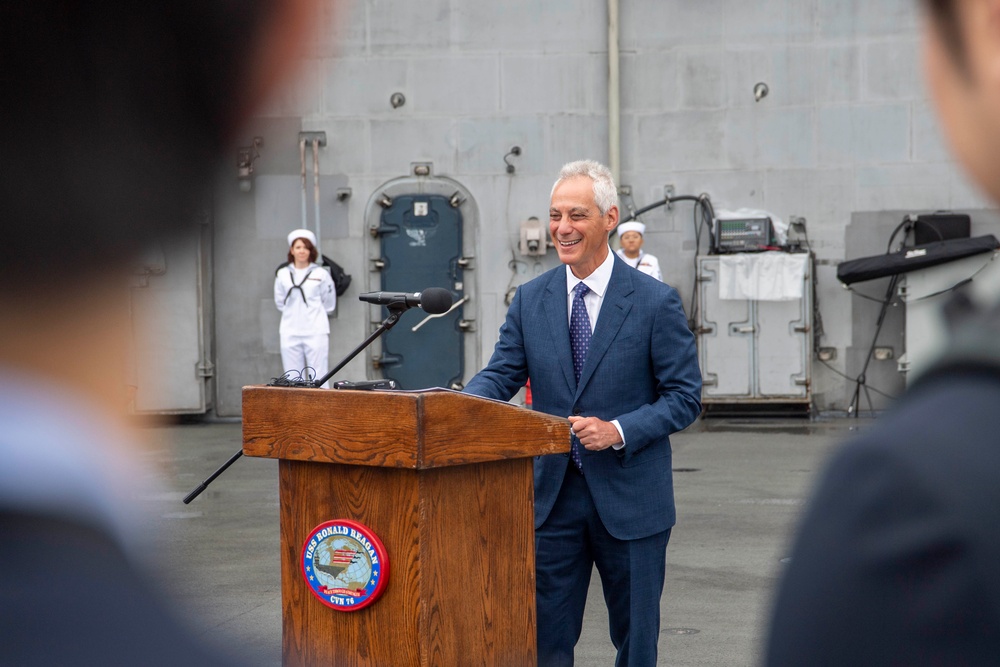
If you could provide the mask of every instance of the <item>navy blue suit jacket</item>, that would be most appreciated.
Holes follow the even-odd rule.
[[[595,327],[579,384],[574,377],[568,324],[566,268],[563,264],[518,288],[490,361],[468,384],[465,392],[507,401],[530,379],[534,409],[557,416],[594,416],[607,421],[618,419],[627,441],[623,450],[583,451],[584,469],[594,503],[607,530],[619,540],[639,539],[673,527],[675,520],[669,435],[685,428],[700,415],[701,378],[695,345],[676,290],[632,268],[616,257],[611,277]],[[565,453],[538,457],[535,462],[535,528],[544,522],[556,500],[569,460]]]
[[[981,361],[977,369],[953,370],[915,385],[893,410],[855,440],[839,449],[825,468],[795,538],[790,560],[777,587],[765,663],[769,667],[873,665],[939,666],[992,666],[1000,664],[1000,520],[1000,440],[995,419],[1000,401],[1000,381],[996,363]]]

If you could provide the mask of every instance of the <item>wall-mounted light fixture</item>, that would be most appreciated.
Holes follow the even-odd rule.
[[[254,163],[260,156],[258,149],[263,145],[263,138],[258,136],[253,138],[253,142],[252,146],[239,148],[237,152],[237,169],[238,187],[241,192],[250,192],[252,189],[252,178],[254,171]]]

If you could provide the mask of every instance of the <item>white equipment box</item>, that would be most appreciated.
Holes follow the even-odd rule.
[[[813,350],[812,314],[812,257],[807,255],[800,298],[787,300],[723,299],[720,295],[720,255],[698,257],[698,301],[697,334],[699,358],[703,380],[703,403],[708,413],[726,408],[751,408],[754,412],[807,413],[811,410],[811,362]]]

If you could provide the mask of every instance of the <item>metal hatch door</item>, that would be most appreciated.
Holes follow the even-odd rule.
[[[210,249],[206,252],[207,223],[200,228],[200,233],[191,235],[168,245],[149,247],[132,277],[130,289],[130,303],[133,331],[132,347],[128,365],[136,391],[132,411],[137,414],[204,414],[210,406],[208,383],[213,374],[213,366],[207,353],[205,324],[210,316],[205,277],[211,270],[207,263],[211,255]]]
[[[392,197],[391,203],[382,210],[377,231],[380,240],[381,268],[381,290],[393,292],[414,292],[433,287],[449,289],[458,303],[463,289],[462,250],[463,213],[455,204],[456,199],[436,194],[403,194]],[[464,340],[462,327],[463,306],[459,305],[445,315],[428,319],[426,313],[416,307],[382,337],[382,356],[378,363],[385,378],[395,380],[404,390],[432,387],[460,387],[463,376]],[[382,308],[382,318],[388,317],[388,309]]]

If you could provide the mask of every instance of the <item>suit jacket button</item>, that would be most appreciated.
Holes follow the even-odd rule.
[[[575,416],[579,416],[582,412],[583,411],[578,408],[574,408],[573,413]]]

